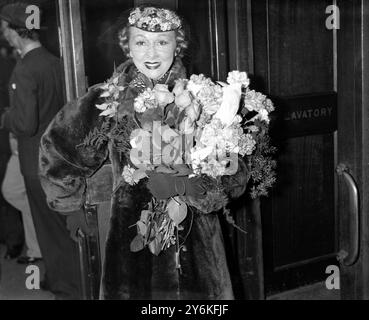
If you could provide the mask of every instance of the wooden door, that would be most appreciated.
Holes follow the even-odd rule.
[[[262,199],[261,206],[263,231],[265,286],[267,295],[322,280],[326,278],[325,270],[328,265],[337,264],[335,257],[337,250],[337,219],[335,207],[335,167],[337,119],[336,56],[336,39],[337,31],[328,29],[326,25],[326,8],[334,3],[329,0],[259,0],[250,2],[251,9],[253,48],[253,61],[251,70],[253,86],[271,97],[277,108],[273,122],[272,135],[279,150],[278,159],[277,183],[268,199]]]
[[[244,41],[249,49],[240,55],[247,59],[255,88],[270,95],[278,107],[275,117],[273,135],[279,148],[278,161],[278,181],[270,198],[262,200],[262,210],[265,281],[266,295],[317,281],[325,280],[327,276],[325,272],[328,265],[339,265],[341,273],[341,299],[367,299],[369,295],[368,240],[368,161],[368,106],[369,90],[368,86],[369,18],[369,3],[363,0],[343,1],[270,0],[260,1],[249,0],[245,11],[249,21],[246,28],[248,37]],[[332,4],[336,12],[336,30],[327,20],[332,13]]]

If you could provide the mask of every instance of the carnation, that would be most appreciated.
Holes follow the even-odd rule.
[[[208,78],[207,78],[202,74],[198,75],[192,75],[187,85],[187,89],[190,91],[196,96],[202,88],[209,86],[214,85],[212,81]]]
[[[266,108],[265,102],[266,100],[266,96],[254,90],[248,90],[245,95],[244,102],[245,108],[247,108],[247,110],[252,111],[258,112]],[[268,107],[270,107],[269,104]]]
[[[241,136],[239,140],[239,154],[243,156],[247,155],[251,155],[254,151],[256,147],[256,142],[252,136],[251,134],[245,134]]]
[[[153,90],[154,94],[154,98],[159,106],[164,107],[174,101],[174,97],[173,93],[169,92],[168,87],[168,85],[162,84],[157,84],[154,88]],[[150,93],[149,102],[152,98]]]
[[[231,85],[234,84],[241,84],[246,87],[248,87],[250,83],[250,81],[248,77],[246,72],[233,71],[228,74],[227,82]]]
[[[264,109],[259,111],[259,115],[258,118],[262,121],[266,121],[264,122],[268,123],[270,122],[269,115],[267,110]]]
[[[158,107],[158,105],[157,101],[155,97],[155,92],[149,88],[148,88],[135,99],[134,106],[135,111],[139,113],[143,113],[148,109],[153,109]]]

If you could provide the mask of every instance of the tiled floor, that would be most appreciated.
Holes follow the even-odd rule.
[[[15,260],[10,261],[2,259],[5,253],[5,248],[0,245],[0,268],[1,272],[0,283],[0,300],[53,300],[54,298],[51,293],[40,290],[28,290],[26,287],[26,280],[29,275],[26,272],[26,266],[17,264]],[[323,283],[318,283],[316,284],[281,293],[268,297],[267,300],[340,300],[340,292],[336,290],[328,290]],[[43,271],[43,267],[42,262],[36,264],[40,269],[41,276]]]
[[[40,290],[28,290],[26,287],[26,280],[29,275],[30,274],[26,274],[27,265],[21,265],[17,264],[15,260],[4,260],[5,248],[0,245],[0,268],[1,272],[0,279],[0,300],[53,300],[54,296],[49,292],[44,291]],[[39,267],[41,276],[43,273],[43,267],[42,263],[37,263],[36,266]]]
[[[328,290],[326,287],[324,282],[320,282],[322,283],[318,283],[311,285],[307,286],[298,288],[294,290],[284,292],[268,297],[267,301],[268,300],[340,300],[340,290]]]

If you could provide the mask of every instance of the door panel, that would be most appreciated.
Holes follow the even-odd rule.
[[[333,1],[281,0],[252,1],[253,32],[254,42],[254,68],[255,88],[271,96],[277,107],[272,132],[278,150],[278,162],[277,183],[272,192],[271,197],[262,201],[262,210],[264,242],[265,282],[267,294],[288,289],[325,278],[325,268],[330,264],[335,264],[334,256],[336,251],[336,226],[334,174],[335,162],[335,132],[337,127],[336,118],[335,89],[334,32],[325,28],[325,10]],[[324,97],[328,92],[332,99],[328,106]],[[334,111],[328,116],[328,110]],[[294,103],[288,103],[293,98]]]
[[[273,204],[274,258],[274,268],[278,270],[287,268],[292,264],[320,257],[335,252],[335,222],[333,213],[334,209],[334,178],[332,173],[334,166],[334,143],[332,134],[326,134],[287,139],[285,143],[283,153],[279,158],[279,165],[287,168],[281,168],[285,174],[281,178],[289,181],[280,181],[280,185],[285,186],[273,194]]]
[[[296,1],[286,0],[267,0],[268,19],[269,49],[268,61],[269,65],[269,79],[270,83],[269,95],[285,96],[334,91],[333,62],[333,32],[325,28],[325,13],[326,7],[333,3],[329,0],[300,0]]]

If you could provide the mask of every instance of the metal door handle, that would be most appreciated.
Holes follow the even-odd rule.
[[[349,253],[345,250],[341,250],[338,254],[337,259],[346,266],[352,266],[357,260],[359,256],[360,244],[360,225],[359,198],[359,192],[356,184],[354,179],[350,173],[347,166],[343,164],[339,164],[336,169],[337,175],[342,176],[349,190],[349,195],[351,220],[353,223],[353,227],[350,232],[352,232],[352,237],[350,234],[350,238]]]

